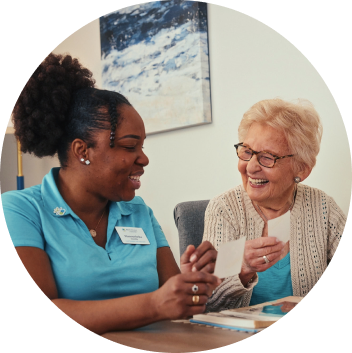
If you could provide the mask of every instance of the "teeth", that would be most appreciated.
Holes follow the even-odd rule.
[[[268,180],[262,179],[254,179],[249,177],[249,181],[253,184],[257,184],[257,185],[259,184],[263,184],[267,182],[268,182]]]
[[[140,176],[129,176],[130,179],[138,181],[140,180]]]

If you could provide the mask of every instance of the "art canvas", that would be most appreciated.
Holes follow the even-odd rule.
[[[210,81],[207,22],[207,7],[206,3],[188,1],[174,1],[159,1],[136,5],[116,11],[100,18],[102,76],[103,88],[116,91],[126,96],[142,117],[145,123],[147,134],[177,129],[202,124],[211,123]]]

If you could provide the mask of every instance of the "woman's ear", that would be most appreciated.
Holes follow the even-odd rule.
[[[71,147],[71,148],[74,158],[78,160],[79,161],[81,161],[82,157],[85,160],[89,159],[88,152],[88,148],[87,143],[80,139],[76,139],[72,142]]]
[[[301,182],[305,180],[310,174],[312,170],[312,169],[307,166],[303,166],[305,167],[300,171],[297,174],[298,178],[299,176],[301,180],[300,180]]]

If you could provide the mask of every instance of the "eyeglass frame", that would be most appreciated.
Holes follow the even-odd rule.
[[[236,149],[236,153],[239,159],[249,162],[252,159],[253,155],[257,155],[256,156],[260,153],[266,153],[274,157],[274,163],[271,167],[261,164],[258,158],[257,156],[257,159],[258,163],[262,166],[266,168],[273,168],[275,165],[277,160],[286,158],[291,157],[295,156],[294,155],[278,156],[266,151],[255,151],[249,147],[245,145],[244,146],[242,141],[241,143],[235,144],[234,146]],[[245,147],[249,149],[252,153],[252,155],[249,160],[245,160],[239,157],[238,152],[238,147],[240,146]]]

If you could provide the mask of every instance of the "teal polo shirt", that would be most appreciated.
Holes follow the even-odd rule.
[[[144,202],[141,197],[136,197],[130,202],[110,202],[107,235],[107,241],[105,249],[95,244],[86,225],[71,209],[61,196],[55,182],[60,168],[53,168],[44,178],[41,185],[34,186],[23,190],[6,192],[2,196],[3,209],[9,232],[15,247],[22,246],[36,247],[45,251],[49,257],[58,292],[59,298],[78,300],[101,300],[151,292],[159,288],[156,257],[157,248],[169,246],[163,232],[152,211]],[[151,245],[123,244],[114,226],[142,228]]]

